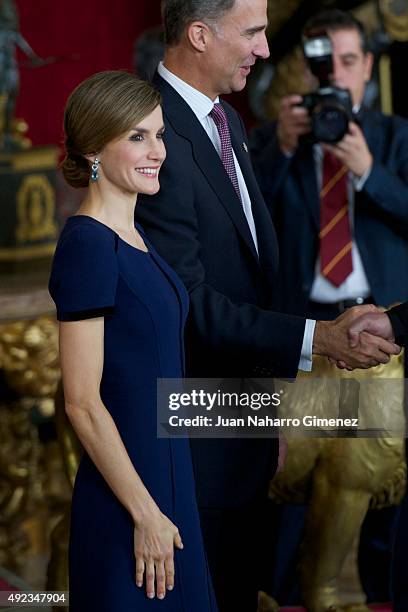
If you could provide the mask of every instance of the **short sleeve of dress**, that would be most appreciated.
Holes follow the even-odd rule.
[[[78,226],[66,227],[60,237],[54,257],[49,285],[49,291],[56,305],[58,321],[73,321],[111,315],[114,313],[116,289],[118,276],[118,271],[116,247],[116,235],[108,227],[84,224]]]

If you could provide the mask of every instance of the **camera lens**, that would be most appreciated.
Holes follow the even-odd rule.
[[[329,143],[335,143],[341,140],[347,132],[348,128],[349,118],[347,113],[344,108],[332,105],[324,105],[315,110],[312,116],[312,131],[317,141]]]

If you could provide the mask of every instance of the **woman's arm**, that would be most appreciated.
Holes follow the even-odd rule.
[[[84,448],[116,496],[132,516],[135,527],[136,584],[141,587],[145,571],[148,597],[154,597],[155,591],[154,580],[156,577],[156,591],[159,598],[164,598],[166,588],[173,589],[174,582],[173,547],[182,548],[180,536],[176,527],[162,514],[134,468],[113,419],[101,400],[99,392],[104,360],[104,318],[99,318],[60,323],[60,356],[64,389],[66,412]]]

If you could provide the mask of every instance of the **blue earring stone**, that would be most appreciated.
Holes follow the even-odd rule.
[[[93,181],[97,181],[99,177],[98,171],[99,165],[99,160],[96,158],[94,163],[92,164],[91,169],[92,170],[91,175],[91,180]]]

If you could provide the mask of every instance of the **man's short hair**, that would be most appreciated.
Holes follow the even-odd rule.
[[[357,31],[360,37],[361,47],[365,54],[368,50],[368,46],[366,34],[362,23],[350,13],[337,9],[327,9],[321,11],[310,18],[306,23],[303,29],[303,35],[309,36],[315,34],[313,33],[320,34],[329,30],[334,31],[345,30],[349,30],[353,29]]]
[[[233,8],[236,0],[162,0],[162,13],[165,35],[165,41],[168,46],[173,46],[179,43],[183,33],[188,25],[195,21],[202,21],[210,25],[214,25],[224,14]]]

